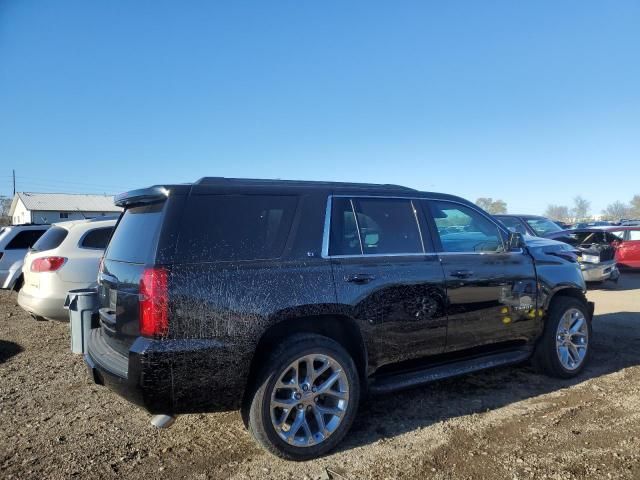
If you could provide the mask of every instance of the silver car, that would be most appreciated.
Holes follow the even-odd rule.
[[[12,225],[10,226],[0,227],[0,288],[5,289],[19,289],[22,284],[22,268],[25,255],[34,244],[48,229],[50,225]]]

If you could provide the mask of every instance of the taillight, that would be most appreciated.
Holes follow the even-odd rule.
[[[67,260],[68,259],[64,257],[54,256],[49,257],[43,257],[35,259],[31,264],[30,268],[32,272],[50,272],[55,271],[62,267]]]
[[[165,336],[168,332],[168,273],[166,269],[155,267],[145,269],[140,281],[139,298],[139,322],[141,335],[152,337],[160,337]]]

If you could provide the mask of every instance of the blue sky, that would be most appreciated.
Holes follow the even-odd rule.
[[[511,212],[541,213],[549,203],[569,204],[578,193],[590,200],[595,214],[614,200],[628,201],[640,188],[640,1],[338,2],[235,2],[23,1],[0,2],[0,194],[11,194],[11,168],[16,168],[19,190],[37,191],[116,192],[156,183],[192,181],[204,175],[383,182],[457,194],[473,200],[483,195],[506,200]]]

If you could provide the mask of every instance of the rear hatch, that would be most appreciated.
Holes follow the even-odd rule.
[[[122,354],[127,355],[131,345],[140,334],[139,320],[140,300],[140,283],[145,269],[155,263],[159,234],[168,202],[166,194],[137,200],[128,205],[125,200],[120,203],[125,209],[116,226],[103,260],[98,277],[99,312],[100,326],[104,339],[113,349]]]

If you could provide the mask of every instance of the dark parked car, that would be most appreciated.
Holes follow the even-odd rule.
[[[550,375],[569,378],[582,371],[590,355],[592,304],[586,301],[584,280],[567,244],[531,237],[527,244],[469,201],[450,195],[430,193],[389,185],[204,178],[191,185],[162,185],[118,195],[115,203],[125,209],[115,229],[99,273],[99,323],[91,331],[85,356],[95,383],[104,384],[154,414],[170,415],[240,408],[251,433],[270,452],[289,459],[309,459],[325,453],[337,445],[349,429],[364,394],[385,393],[496,366],[519,363],[531,358],[536,366]]]
[[[524,234],[552,239],[563,242],[575,247],[580,265],[585,281],[590,282],[617,281],[620,274],[616,265],[615,254],[616,247],[613,243],[613,238],[603,235],[601,229],[587,228],[576,228],[564,230],[551,220],[545,217],[530,215],[505,215],[494,215],[499,220],[510,230]]]

